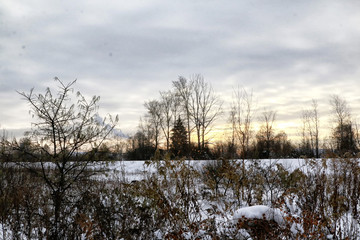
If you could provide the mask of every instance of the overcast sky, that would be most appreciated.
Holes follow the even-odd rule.
[[[172,82],[182,75],[186,77],[199,72],[211,83],[217,94],[223,98],[227,108],[233,88],[239,85],[253,91],[259,107],[277,111],[279,125],[296,128],[302,108],[309,107],[312,98],[318,99],[322,116],[329,115],[329,94],[338,94],[344,97],[352,108],[355,117],[359,114],[360,90],[360,1],[306,1],[265,0],[259,1],[234,0],[164,1],[160,0],[134,1],[81,0],[71,1],[25,0],[0,0],[0,127],[10,131],[21,131],[30,126],[31,119],[28,113],[28,106],[15,91],[28,91],[34,86],[36,91],[43,92],[46,86],[53,86],[55,76],[67,83],[78,78],[76,88],[88,96],[101,95],[100,113],[119,114],[121,130],[128,133],[136,128],[139,118],[145,111],[143,101],[159,97],[159,91],[170,90]]]

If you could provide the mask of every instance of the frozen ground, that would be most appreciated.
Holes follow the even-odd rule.
[[[224,215],[220,215],[214,214],[217,224],[226,226],[231,220],[235,222],[240,218],[253,219],[260,219],[273,220],[280,226],[286,225],[286,220],[284,220],[288,215],[283,212],[282,210],[263,205],[257,205],[253,206],[249,206],[236,209]],[[140,180],[146,177],[148,173],[157,172],[153,164],[149,165],[144,161],[119,161],[117,162],[107,163],[105,175],[107,179],[120,178],[129,182],[136,180]],[[310,160],[300,159],[266,159],[262,160],[244,160],[247,165],[256,162],[265,169],[271,166],[275,166],[280,163],[286,171],[292,172],[296,169],[300,169],[304,173],[313,173],[314,169],[310,167],[309,161],[320,162],[323,160],[319,159],[314,159]],[[196,169],[201,169],[202,166],[209,162],[209,160],[187,160],[186,163],[192,166]],[[303,230],[300,224],[293,222],[291,228],[291,232],[295,235]],[[351,227],[359,227],[353,218],[350,213],[344,216],[345,220],[348,218],[347,222],[352,221]],[[286,203],[292,213],[299,213],[299,207],[288,202]],[[207,207],[214,203],[205,201],[201,201],[202,209],[206,212]],[[340,224],[343,230],[347,228],[346,223],[342,220]],[[325,239],[332,239],[334,235],[328,235]],[[243,237],[247,236],[247,232],[245,230],[242,235]],[[218,209],[222,207],[221,205],[217,205]]]
[[[154,166],[150,167],[146,165],[146,161],[116,161],[114,162],[108,162],[102,165],[106,170],[104,175],[108,178],[117,178],[123,176],[128,181],[138,180],[142,179],[145,175],[145,173],[155,172]],[[292,171],[298,168],[305,171],[305,159],[263,159],[261,160],[256,160],[260,164],[265,166],[268,165],[274,165],[278,163],[283,165],[286,170]],[[196,169],[198,169],[205,164],[212,160],[187,160],[187,163],[191,165]],[[244,160],[248,163],[254,160]],[[242,161],[241,159],[236,161]]]
[[[234,192],[228,191],[218,197],[217,193],[213,192],[208,196],[209,188],[197,178],[195,189],[187,189],[187,193],[196,192],[198,198],[196,200],[199,207],[200,215],[202,220],[213,219],[216,226],[217,231],[232,234],[232,229],[238,224],[239,220],[246,219],[273,221],[281,228],[288,228],[294,236],[298,234],[302,234],[304,230],[298,220],[295,219],[302,215],[302,209],[298,202],[300,196],[289,194],[285,196],[283,205],[272,205],[272,194],[279,196],[284,193],[277,189],[280,183],[276,182],[263,183],[265,186],[263,193],[263,202],[249,203],[244,200],[239,204],[234,204]],[[127,182],[126,186],[135,186],[148,181],[137,182],[146,178],[157,171],[156,167],[157,163],[154,160],[150,165],[148,161],[116,161],[114,162],[108,162],[96,163],[94,170],[99,170],[95,177],[100,180],[118,180]],[[267,159],[263,160],[245,160],[246,165],[257,163],[264,171],[260,174],[266,174],[269,169],[277,169],[277,164],[281,164],[282,167],[290,173],[299,168],[303,173],[317,176],[318,170],[312,167],[311,161],[319,163],[318,167],[325,173],[330,170],[320,168],[324,160],[318,159],[309,160],[301,159]],[[350,210],[337,219],[338,229],[335,234],[329,230],[329,234],[320,239],[331,239],[343,232],[353,232],[356,237],[360,236],[359,223]],[[183,239],[195,239],[197,236],[200,239],[211,239],[205,230],[199,230],[196,236],[189,231],[183,233]],[[171,198],[174,191],[174,185],[170,185],[174,182],[174,178],[168,178],[170,189],[164,189],[163,194],[176,204],[181,203],[177,198]],[[195,169],[201,171],[202,167],[209,162],[214,162],[214,160],[186,160],[185,164],[191,165]],[[232,239],[252,239],[248,230],[242,228],[238,231],[242,238],[236,237]],[[158,230],[155,235],[160,239],[167,234]],[[254,186],[247,192],[252,193],[256,187]],[[0,227],[0,240],[3,231],[2,227]],[[46,163],[47,167],[52,167],[52,163]],[[295,220],[289,221],[289,217],[294,217]],[[310,187],[316,183],[311,182],[308,186]],[[269,191],[273,191],[270,198]],[[160,165],[165,162],[159,161]],[[255,180],[254,184],[259,184]],[[310,195],[312,191],[307,191]],[[330,177],[328,180],[331,185]],[[241,162],[244,160],[235,160]]]

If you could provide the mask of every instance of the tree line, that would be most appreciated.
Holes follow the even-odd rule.
[[[321,125],[327,123],[321,123],[317,99],[312,99],[310,106],[300,112],[301,126],[299,130],[300,140],[296,142],[291,141],[285,131],[276,129],[277,111],[266,109],[259,111],[255,106],[253,92],[249,92],[244,88],[238,87],[233,90],[231,103],[227,107],[203,76],[198,73],[187,78],[180,76],[177,80],[172,82],[172,88],[167,91],[160,91],[158,99],[144,101],[146,112],[140,119],[136,132],[127,138],[119,138],[109,132],[108,136],[112,140],[104,140],[96,149],[96,157],[104,159],[115,159],[146,160],[154,158],[160,158],[217,159],[221,158],[230,159],[252,159],[285,158],[336,156],[342,156],[346,154],[354,156],[359,151],[360,138],[358,126],[351,114],[350,108],[346,100],[338,95],[330,95],[329,103],[331,111],[331,122],[333,126],[329,136],[322,139],[320,137]],[[223,139],[214,138],[214,129],[218,120],[227,119],[227,129],[222,130]],[[32,136],[28,135],[19,140],[19,148],[38,148]],[[34,104],[34,96],[31,90],[30,95],[20,93],[30,104]],[[107,121],[96,115],[92,121]],[[58,99],[54,105],[63,103],[66,99]],[[86,117],[79,115],[73,117],[73,121]],[[68,114],[74,109],[68,109],[67,112],[57,112],[57,114]],[[97,97],[87,104],[94,104],[100,99]],[[47,91],[41,101],[52,95]],[[64,143],[65,139],[59,147],[53,146],[60,150]],[[29,156],[24,156],[25,160],[29,160]],[[82,96],[81,101],[85,104],[85,100]],[[92,110],[89,106],[89,110],[95,111],[95,105]],[[62,83],[63,91],[66,86]],[[39,126],[36,122],[33,126]],[[66,89],[68,95],[70,90]],[[104,122],[105,126],[110,127]]]
[[[196,74],[187,78],[180,76],[178,80],[172,82],[172,89],[160,92],[159,99],[145,101],[144,106],[147,113],[141,117],[135,134],[129,138],[125,158],[132,159],[149,159],[155,156],[159,157],[168,155],[173,158],[185,157],[195,159],[239,158],[243,159],[250,158],[258,159],[271,158],[319,157],[327,155],[336,155],[341,156],[347,154],[355,155],[358,151],[360,142],[357,124],[352,118],[348,104],[345,99],[337,95],[331,95],[329,102],[334,125],[329,136],[324,139],[320,139],[320,119],[317,99],[313,99],[309,108],[302,111],[300,117],[302,125],[299,130],[300,134],[300,142],[292,142],[285,131],[277,131],[275,125],[277,118],[277,111],[265,109],[256,116],[253,93],[239,87],[233,90],[232,101],[228,107],[230,111],[224,112],[225,104],[202,75]],[[227,137],[221,140],[211,138],[216,120],[227,118],[227,128],[224,132]],[[260,123],[260,129],[255,131],[254,122]],[[178,129],[184,129],[180,133]]]

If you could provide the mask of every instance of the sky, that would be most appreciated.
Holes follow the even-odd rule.
[[[329,95],[334,94],[344,97],[351,108],[354,119],[360,112],[360,26],[360,1],[309,0],[299,1],[273,0],[226,0],[222,1],[208,0],[171,0],[123,1],[93,0],[63,1],[33,0],[0,0],[0,127],[16,135],[29,128],[32,121],[27,104],[16,91],[27,92],[34,87],[36,92],[43,92],[47,86],[55,87],[54,76],[66,82],[78,79],[75,88],[87,96],[100,95],[100,114],[120,115],[119,129],[126,133],[134,132],[141,116],[145,113],[144,101],[159,98],[159,91],[171,90],[173,82],[180,76],[186,77],[199,73],[211,84],[215,92],[224,102],[224,115],[222,121],[226,121],[233,89],[239,86],[253,92],[258,114],[264,109],[276,111],[278,127],[293,133],[297,131],[302,110],[310,107],[312,99],[317,99],[323,129],[329,124],[326,118],[330,115]]]

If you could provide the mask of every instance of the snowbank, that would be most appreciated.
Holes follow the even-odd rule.
[[[254,206],[246,207],[236,210],[233,216],[233,219],[236,220],[243,218],[250,219],[259,219],[274,220],[277,224],[282,225],[286,224],[285,223],[284,218],[280,209],[272,208],[262,205],[258,205]]]

